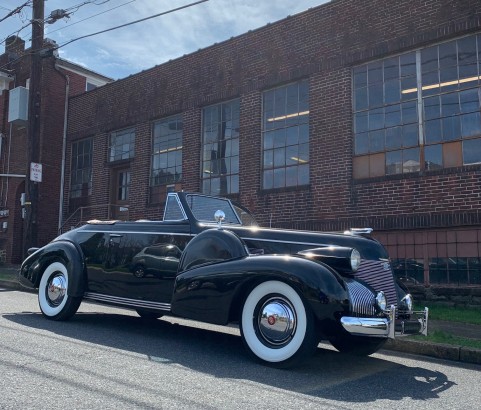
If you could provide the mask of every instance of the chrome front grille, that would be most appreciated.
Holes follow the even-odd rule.
[[[350,298],[352,314],[359,316],[374,316],[376,312],[374,305],[375,301],[375,296],[372,291],[367,288],[360,283],[354,280],[350,279],[346,279],[345,282],[346,282]]]
[[[388,307],[392,305],[397,307],[398,303],[397,298],[397,294],[391,267],[388,261],[372,260],[362,260],[359,268],[354,276],[357,279],[361,280],[373,288],[376,292],[383,291],[386,297]]]

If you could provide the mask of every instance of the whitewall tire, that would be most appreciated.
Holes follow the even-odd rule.
[[[69,296],[67,291],[69,275],[68,270],[64,263],[56,261],[49,264],[44,271],[40,280],[38,298],[40,308],[43,315],[52,320],[66,320],[76,313],[82,298]]]
[[[243,305],[240,327],[243,340],[249,351],[257,358],[264,362],[277,367],[288,367],[298,364],[312,353],[317,345],[317,340],[314,321],[311,311],[305,305],[299,294],[290,286],[283,282],[271,280],[260,284],[251,291]]]

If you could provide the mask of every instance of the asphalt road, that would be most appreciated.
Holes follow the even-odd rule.
[[[481,365],[467,365],[412,355],[384,351],[367,358],[350,358],[322,345],[308,365],[292,370],[278,370],[254,363],[247,357],[237,330],[172,319],[149,321],[141,319],[133,312],[83,302],[77,315],[69,322],[54,322],[44,319],[39,311],[35,294],[0,289],[0,409],[187,409],[191,408],[250,409],[384,409],[388,408],[417,409],[478,409],[481,398]]]

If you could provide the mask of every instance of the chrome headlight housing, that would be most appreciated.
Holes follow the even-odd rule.
[[[349,247],[333,245],[331,246],[327,246],[299,251],[298,254],[306,258],[322,262],[342,274],[351,275],[357,271],[361,263],[361,255],[357,249]]]
[[[351,253],[350,262],[351,260],[351,267],[353,272],[357,271],[361,263],[361,257],[359,251],[356,250],[358,249],[353,249]]]
[[[406,294],[402,299],[400,302],[400,307],[399,305],[400,310],[412,312],[413,308],[413,299],[411,295],[410,294]]]
[[[377,293],[375,300],[376,305],[380,310],[385,311],[387,306],[387,300],[383,291],[381,291]]]

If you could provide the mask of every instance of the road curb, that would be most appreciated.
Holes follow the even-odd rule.
[[[32,289],[22,286],[18,281],[14,280],[4,280],[0,279],[0,288],[3,288],[16,290],[33,293],[36,293],[36,289]]]
[[[425,342],[423,341],[411,340],[405,338],[389,339],[383,348],[387,350],[414,354],[442,359],[464,363],[475,364],[481,364],[481,349],[450,345]],[[0,287],[27,292],[35,293],[37,289],[32,289],[24,287],[17,280],[0,280]]]
[[[468,347],[428,342],[423,341],[411,340],[404,338],[398,339],[389,339],[383,348],[388,350],[421,355],[465,363],[476,364],[481,364],[481,349],[477,349]]]

